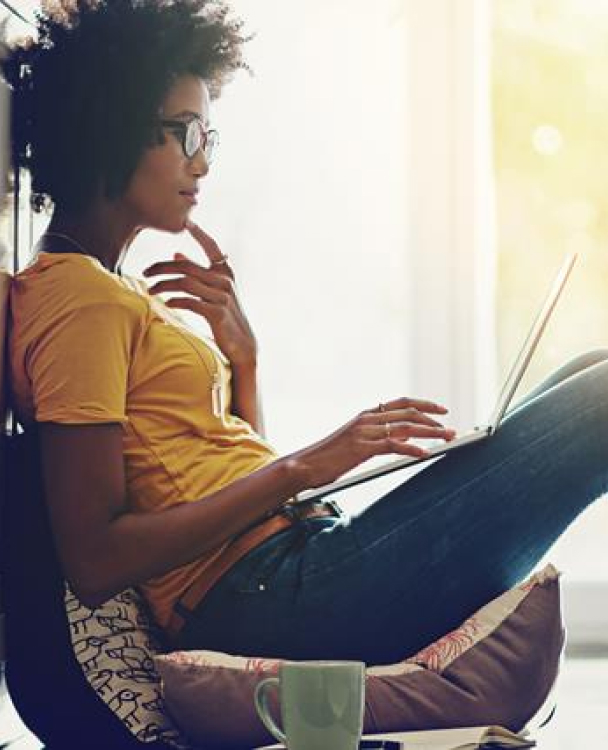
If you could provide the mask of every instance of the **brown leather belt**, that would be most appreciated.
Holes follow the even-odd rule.
[[[338,505],[332,501],[316,502],[288,502],[263,520],[248,528],[233,539],[220,555],[208,565],[174,605],[170,620],[166,629],[169,635],[174,638],[178,635],[189,613],[193,611],[216,582],[239,560],[250,551],[274,535],[288,528],[298,521],[319,517],[341,517],[342,512]]]

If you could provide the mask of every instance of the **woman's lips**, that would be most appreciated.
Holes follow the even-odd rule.
[[[191,193],[184,192],[180,192],[180,195],[186,199],[191,205],[196,205],[198,202],[195,194]]]

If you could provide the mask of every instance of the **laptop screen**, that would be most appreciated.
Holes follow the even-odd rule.
[[[577,254],[573,253],[565,258],[554,282],[529,332],[501,391],[495,411],[491,419],[491,435],[495,432],[503,417],[521,381],[542,334],[555,307],[577,258]]]

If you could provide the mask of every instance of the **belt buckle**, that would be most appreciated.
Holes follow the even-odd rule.
[[[280,508],[279,512],[285,515],[294,523],[303,519],[303,512],[305,508],[316,507],[324,507],[332,510],[332,517],[342,518],[344,514],[341,508],[335,501],[327,500],[316,500],[312,499],[308,501],[301,501],[293,503],[286,503]]]
[[[279,508],[279,513],[285,516],[294,524],[298,521],[300,521],[302,517],[296,503],[286,503]]]
[[[335,516],[339,518],[343,516],[343,512],[339,505],[335,501],[331,500],[326,500],[322,503],[330,508],[333,512]]]
[[[341,518],[344,514],[342,510],[338,504],[334,501],[328,500],[312,500],[302,503],[302,505],[306,504],[306,505],[310,504],[311,507],[323,508],[331,511],[331,517]]]

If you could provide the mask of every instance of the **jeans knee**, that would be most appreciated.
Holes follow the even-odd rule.
[[[582,353],[573,358],[569,363],[574,371],[581,371],[600,363],[608,361],[608,348],[597,348]]]

